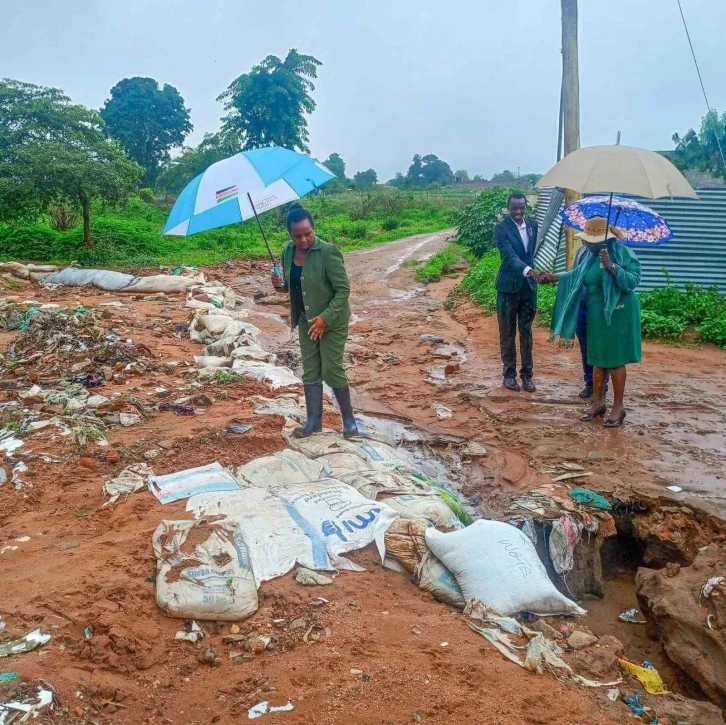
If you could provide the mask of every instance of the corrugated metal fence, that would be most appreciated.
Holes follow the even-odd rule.
[[[665,269],[673,282],[682,287],[688,280],[705,287],[716,285],[722,293],[726,293],[726,188],[697,189],[699,200],[681,199],[665,199],[653,200],[636,198],[662,215],[668,222],[676,238],[661,246],[650,248],[638,247],[633,249],[642,263],[642,278],[639,290],[646,290],[666,285]],[[552,268],[553,262],[555,271],[565,270],[563,223],[558,216],[540,245],[536,257],[537,265],[544,268]],[[538,194],[537,218],[539,222],[543,219],[551,196],[551,189],[541,189]]]

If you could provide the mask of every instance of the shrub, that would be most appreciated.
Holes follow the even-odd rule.
[[[367,234],[368,230],[366,223],[362,221],[358,221],[350,224],[348,228],[348,236],[353,239],[366,239]]]
[[[382,222],[381,227],[384,231],[392,231],[396,229],[400,226],[400,222],[397,218],[393,217],[389,217]]]
[[[42,224],[17,226],[0,225],[0,253],[3,258],[11,260],[24,260],[49,261],[55,258],[57,241],[61,235],[49,227]]]
[[[481,192],[474,202],[468,205],[458,213],[457,218],[458,227],[457,232],[457,241],[471,249],[477,257],[481,257],[495,246],[494,237],[494,226],[503,218],[506,207],[507,197],[516,190],[500,187],[496,187]]]
[[[51,221],[51,227],[57,231],[62,232],[75,228],[79,224],[80,216],[77,209],[64,203],[50,205],[48,211]]]
[[[417,281],[426,284],[440,280],[442,276],[449,274],[458,263],[464,258],[466,258],[466,250],[455,244],[450,244],[441,251],[431,256],[424,264],[417,269],[414,276]]]
[[[648,309],[642,309],[641,314],[641,334],[645,337],[657,339],[676,339],[680,338],[684,331],[686,326],[682,319],[678,316],[667,316],[655,311]]]
[[[490,250],[472,267],[468,270],[461,284],[461,289],[467,292],[473,301],[483,307],[487,313],[492,314],[496,309],[496,295],[495,283],[500,264],[500,256],[497,250]]]
[[[140,188],[138,194],[141,200],[147,203],[152,203],[154,199],[153,189],[149,188]]]
[[[696,328],[701,340],[713,343],[722,347],[726,347],[726,309],[720,315],[706,319],[700,326]]]

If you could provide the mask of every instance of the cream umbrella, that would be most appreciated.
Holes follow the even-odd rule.
[[[634,195],[653,199],[665,197],[683,197],[698,199],[697,194],[679,170],[663,156],[650,150],[617,144],[581,148],[567,155],[540,179],[535,187],[560,187],[583,193],[610,193],[604,240],[610,227],[613,195],[617,193]]]
[[[582,148],[567,155],[539,180],[536,187],[560,187],[583,193],[610,193],[629,194],[654,199],[664,197],[684,197],[698,199],[697,194],[679,170],[663,156],[646,149],[620,145],[605,145]]]

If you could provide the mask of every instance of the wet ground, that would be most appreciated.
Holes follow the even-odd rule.
[[[243,632],[274,633],[271,620],[303,618],[330,630],[321,641],[304,643],[301,632],[286,632],[273,649],[245,664],[233,664],[221,639],[227,627],[203,641],[219,650],[220,668],[198,663],[196,645],[173,641],[181,622],[161,616],[154,600],[152,533],[161,519],[186,518],[183,502],[162,506],[146,491],[103,510],[102,480],[152,448],[162,447],[152,466],[158,474],[213,461],[237,465],[282,448],[281,418],[253,416],[248,396],[267,392],[254,382],[210,387],[214,403],[202,417],[184,418],[167,412],[130,429],[116,429],[110,439],[125,459],[114,464],[98,454],[94,471],[79,466],[80,449],[39,433],[34,449],[60,455],[62,463],[35,462],[24,490],[0,486],[0,545],[18,546],[1,556],[0,614],[14,630],[42,627],[54,636],[49,645],[10,663],[25,677],[47,679],[57,689],[67,710],[55,719],[75,723],[230,723],[247,718],[247,708],[264,699],[276,705],[294,701],[295,711],[264,716],[269,723],[569,723],[621,723],[628,717],[622,703],[609,703],[601,694],[528,673],[502,658],[456,614],[410,584],[404,575],[381,569],[368,549],[356,556],[369,570],[363,574],[344,572],[323,594],[332,604],[322,610],[311,603],[320,592],[303,589],[288,576],[263,585],[259,613],[240,625]],[[358,411],[414,424],[429,432],[461,436],[483,444],[490,454],[457,481],[483,514],[496,514],[509,494],[551,481],[540,470],[558,460],[581,460],[593,474],[587,484],[605,491],[631,491],[684,504],[726,521],[723,457],[726,421],[726,353],[713,348],[688,349],[645,343],[643,364],[630,369],[627,425],[612,431],[579,422],[581,375],[578,350],[563,352],[548,345],[543,329],[535,335],[535,395],[502,390],[496,321],[466,301],[444,305],[458,279],[449,277],[427,289],[415,283],[408,261],[427,257],[445,245],[447,232],[421,236],[348,254],[354,318],[348,349],[349,373]],[[166,360],[191,362],[199,347],[168,335],[167,326],[189,321],[180,301],[142,302],[125,298],[126,309],[115,312],[134,341],[143,342]],[[214,270],[244,295],[267,346],[294,367],[298,360],[296,338],[284,324],[285,308],[253,304],[252,295],[269,284],[263,269],[239,263],[234,270]],[[640,630],[613,621],[621,606],[636,606],[631,579],[624,577],[592,608],[590,629],[622,637],[635,659],[660,656]],[[33,299],[91,307],[119,296],[81,290],[40,291],[32,288],[22,293]],[[188,386],[180,371],[131,379],[123,390],[149,396],[158,386]],[[226,424],[232,419],[255,426],[244,437],[225,434]],[[439,419],[434,402],[452,410],[451,418]],[[443,337],[446,343],[420,342],[426,332]],[[441,368],[458,361],[460,369],[446,373]],[[14,335],[2,334],[0,344],[5,347]],[[83,637],[86,626],[95,632],[91,641]],[[678,677],[662,665],[665,680]],[[667,491],[671,484],[684,488],[681,494]]]

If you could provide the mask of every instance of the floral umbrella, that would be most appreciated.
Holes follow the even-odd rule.
[[[624,237],[619,241],[627,246],[657,246],[673,239],[674,235],[664,218],[647,206],[628,198],[607,195],[588,197],[575,202],[559,213],[566,225],[582,231],[586,220],[595,217],[611,218],[611,226],[615,226],[622,230]]]

